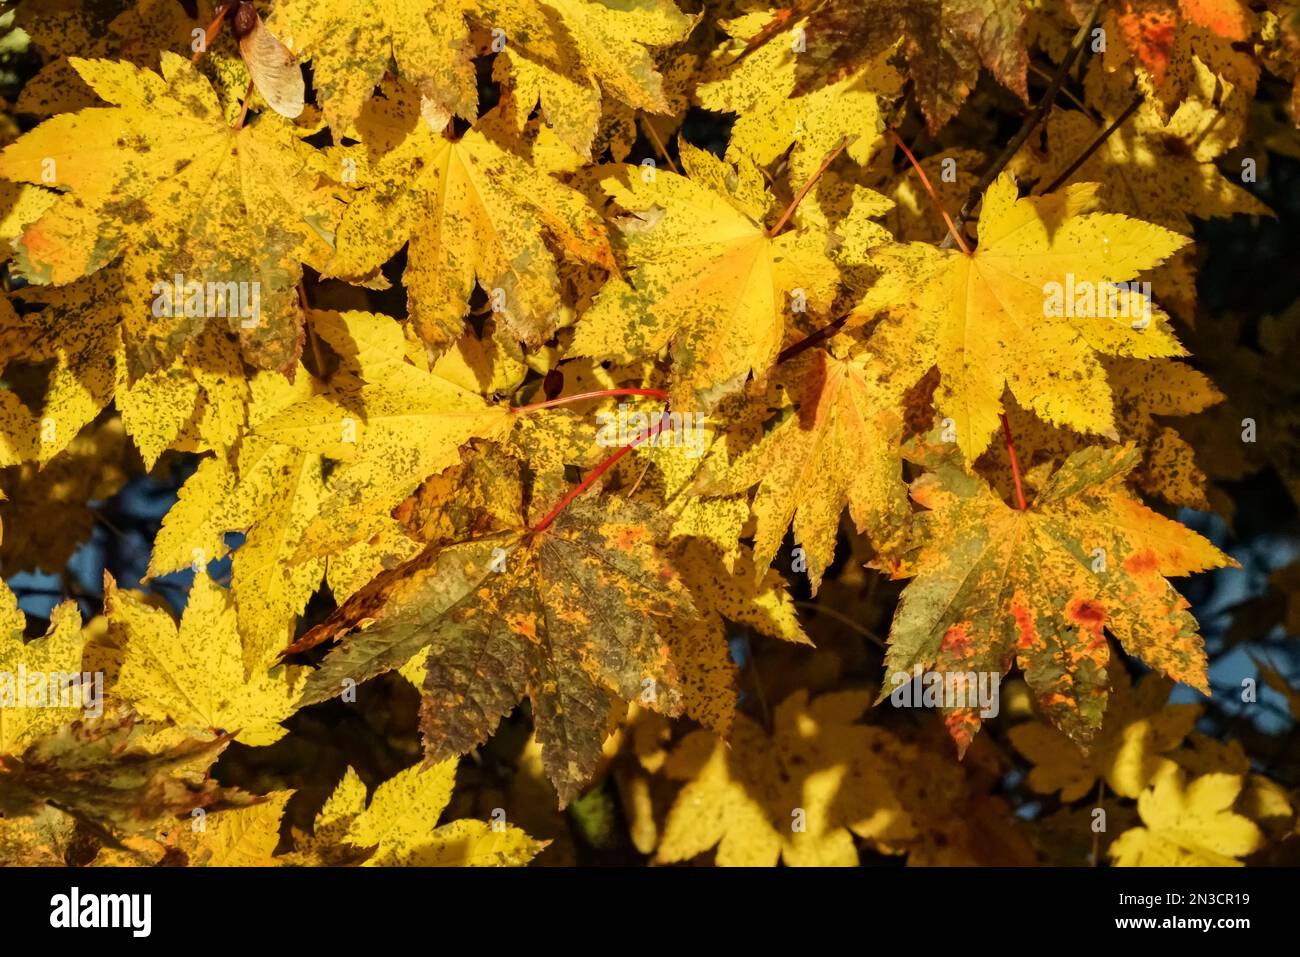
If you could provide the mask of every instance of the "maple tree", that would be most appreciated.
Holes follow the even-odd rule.
[[[129,866],[500,866],[593,863],[1221,866],[1298,860],[1298,761],[1300,581],[1294,562],[1300,482],[1294,224],[1300,216],[1300,7],[1288,0],[391,0],[20,0],[0,5],[0,521],[0,863]],[[1235,240],[1279,261],[1266,298],[1225,297]],[[1245,533],[1274,484],[1269,520],[1286,543],[1261,560]],[[1234,598],[1230,627],[1207,590],[1224,581]],[[1242,645],[1255,667],[1243,677],[1223,662]]]

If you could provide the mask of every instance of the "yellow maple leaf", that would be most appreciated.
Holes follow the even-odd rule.
[[[154,539],[148,573],[151,579],[196,564],[202,569],[209,561],[222,559],[227,551],[223,534],[236,526],[227,513],[235,485],[235,473],[221,457],[208,456],[201,459],[195,470],[178,489],[178,499],[163,517],[160,529]]]
[[[458,762],[454,758],[425,768],[415,765],[380,783],[367,803],[365,786],[350,766],[316,819],[311,847],[338,841],[358,848],[373,849],[373,853],[365,862],[367,866],[517,866],[529,863],[548,843],[535,841],[521,829],[501,821],[462,819],[435,826],[451,798]]]
[[[63,451],[42,468],[38,466],[34,449],[23,466],[0,473],[0,489],[7,498],[0,499],[0,514],[4,514],[7,533],[0,545],[0,561],[6,569],[62,569],[80,543],[90,537],[97,519],[89,502],[106,500],[117,493],[129,478],[131,455],[120,417],[108,417],[81,430]]]
[[[126,252],[123,268],[127,295],[133,302],[154,302],[156,315],[144,320],[126,345],[131,378],[169,363],[208,322],[207,309],[191,311],[183,300],[161,309],[160,297],[171,292],[178,275],[183,285],[245,283],[247,305],[257,289],[257,315],[227,314],[221,324],[240,334],[252,360],[263,367],[291,368],[299,345],[300,312],[296,289],[304,261],[324,266],[338,203],[329,189],[321,188],[315,151],[300,141],[292,126],[270,114],[241,129],[232,128],[212,86],[187,59],[165,51],[160,74],[119,61],[71,59],[80,76],[109,104],[53,117],[0,153],[0,175],[20,182],[48,184],[52,160],[55,183],[66,192],[19,239],[15,262],[24,276],[35,282],[61,285],[96,271]]]
[[[889,542],[909,516],[898,448],[903,426],[896,399],[881,381],[881,370],[866,356],[841,360],[820,349],[784,365],[777,379],[790,403],[759,443],[732,462],[724,472],[701,483],[704,494],[736,494],[758,484],[752,510],[756,519],[755,562],[758,575],[769,566],[791,524],[797,544],[803,548],[814,594],[833,556],[841,512],[847,504],[858,528],[878,543]]]
[[[1175,427],[1165,424],[1163,417],[1197,414],[1223,400],[1223,396],[1207,376],[1183,362],[1105,356],[1100,360],[1115,398],[1115,430],[1120,440],[1138,445],[1142,458],[1130,476],[1137,488],[1177,505],[1209,511],[1205,476],[1197,461],[1196,451]],[[1062,459],[1090,443],[1085,437],[1048,425],[1011,401],[1006,412],[1020,457],[1020,466],[1027,470],[1045,461]],[[999,490],[1010,491],[1013,483],[1006,444],[994,442],[981,460],[995,467]]]
[[[1245,114],[1237,115],[1218,101],[1224,81],[1194,56],[1195,87],[1170,115],[1164,117],[1155,104],[1144,100],[1129,119],[1104,141],[1071,176],[1078,181],[1100,183],[1099,197],[1107,208],[1191,236],[1194,220],[1241,214],[1271,215],[1270,208],[1220,172],[1215,160],[1234,146],[1244,129]],[[1023,150],[1009,167],[1014,172],[1050,184],[1127,106],[1132,97],[1126,76],[1092,65],[1084,84],[1087,101],[1101,107],[1100,123],[1094,123],[1083,111],[1055,109],[1045,122],[1045,150]],[[1195,301],[1195,264],[1190,250],[1183,250],[1150,275],[1156,293],[1182,317],[1192,318]]]
[[[324,459],[316,453],[278,444],[257,433],[258,427],[297,402],[308,401],[315,386],[301,368],[293,386],[274,373],[265,373],[252,380],[251,432],[241,444],[236,465],[238,477],[223,507],[229,529],[247,532],[234,560],[231,586],[244,643],[246,668],[278,652],[292,635],[294,622],[319,584],[325,568],[323,557],[292,563],[309,525],[319,516],[326,491]]]
[[[359,682],[410,663],[404,673],[418,681],[416,658],[423,665],[421,723],[427,758],[440,761],[479,745],[524,696],[530,698],[547,769],[563,805],[574,799],[599,763],[609,709],[621,700],[635,700],[670,715],[682,710],[677,670],[662,632],[668,620],[695,614],[690,595],[656,548],[661,526],[647,509],[619,499],[577,498],[541,531],[523,527],[522,489],[515,480],[512,529],[446,545],[436,542],[407,563],[382,574],[299,640],[300,647],[343,638],[310,677],[302,702],[315,703],[339,695],[348,681]]]
[[[40,217],[58,198],[56,193],[36,186],[5,181],[0,183],[0,260],[7,261],[12,254],[12,244],[30,224]]]
[[[1166,703],[1174,683],[1160,675],[1148,675],[1133,689],[1126,669],[1114,669],[1110,695],[1101,728],[1085,752],[1057,730],[1039,722],[1028,722],[1012,728],[1009,735],[1014,747],[1034,764],[1028,776],[1028,785],[1038,793],[1049,794],[1059,791],[1062,802],[1076,801],[1091,792],[1098,779],[1103,777],[1113,793],[1135,799],[1161,772],[1174,763],[1164,754],[1179,745],[1190,732],[1201,711],[1200,705]]]
[[[584,0],[477,0],[481,20],[492,28],[502,45],[493,76],[500,81],[509,80],[509,93],[517,114],[524,119],[539,105],[541,118],[558,137],[583,157],[590,158],[605,96],[635,109],[667,114],[670,109],[661,75],[648,47],[662,47],[684,40],[698,18],[683,14],[672,0],[646,0],[614,4]]]
[[[684,711],[716,734],[726,736],[735,713],[737,667],[730,657],[725,620],[751,628],[759,633],[799,644],[812,645],[798,620],[794,604],[779,573],[771,569],[755,571],[753,558],[741,547],[731,559],[706,540],[689,538],[677,540],[669,557],[701,612],[696,617],[675,619],[665,625],[665,634],[679,673]]]
[[[60,289],[24,288],[24,301],[29,305],[43,305],[44,309],[19,315],[7,300],[0,300],[0,367],[8,368],[10,363],[53,362],[41,405],[28,438],[38,439],[25,455],[45,464],[63,451],[112,398],[115,382],[113,356],[118,343],[117,328],[120,307],[112,270],[105,270],[84,282]]]
[[[76,824],[74,817],[47,805],[34,815],[0,818],[0,865],[8,867],[67,867],[67,853],[72,845]]]
[[[35,459],[44,465],[64,450],[110,401],[114,401],[148,468],[169,448],[184,451],[230,450],[243,430],[248,397],[238,341],[218,326],[201,331],[171,364],[130,380],[124,343],[138,311],[126,300],[120,269],[110,267],[64,287],[28,286],[22,290],[23,304],[42,308],[18,315],[0,306],[0,362],[54,362],[40,406]]]
[[[425,479],[459,461],[458,447],[474,437],[492,438],[509,428],[513,418],[505,405],[491,405],[480,396],[435,373],[406,361],[404,351],[394,351],[385,358],[367,353],[372,382],[361,379],[362,365],[344,369],[331,380],[330,389],[285,405],[255,426],[253,433],[261,439],[307,453],[341,460],[331,473],[315,516],[308,524],[294,552],[296,562],[319,557],[364,540],[387,524],[389,512]],[[397,324],[387,317],[364,313],[343,313],[339,320],[382,351],[379,338],[368,339],[362,327]],[[402,350],[404,339],[390,339],[386,348]]]
[[[670,754],[664,769],[669,777],[686,782],[668,813],[655,859],[661,862],[685,861],[715,848],[718,866],[775,866],[780,859],[790,866],[856,866],[859,860],[852,834],[884,841],[903,839],[913,834],[912,820],[895,795],[886,764],[873,759],[875,753],[887,753],[892,736],[882,729],[853,723],[870,704],[870,693],[850,691],[822,695],[811,702],[803,689],[788,697],[775,711],[771,736],[749,717],[738,713],[727,742],[704,730],[689,733]]]
[[[81,685],[83,646],[80,614],[74,602],[64,602],[53,610],[47,634],[30,642],[24,642],[25,617],[8,586],[0,583],[0,743],[0,755],[21,754],[27,746],[42,736],[83,715],[85,709],[94,703],[88,696],[94,688]],[[78,682],[75,686],[66,683],[75,676]],[[71,706],[58,706],[65,701],[72,702]]]
[[[277,373],[259,373],[250,381],[252,433],[244,435],[232,463],[222,456],[205,458],[183,485],[155,540],[148,573],[152,578],[192,566],[197,572],[226,554],[224,533],[234,531],[246,533],[233,565],[232,593],[237,607],[245,667],[251,669],[290,641],[293,622],[319,584],[326,565],[322,557],[291,563],[309,524],[318,516],[325,491],[324,459],[319,455],[283,445],[257,434],[256,428],[285,409],[311,398],[319,385],[300,367],[292,384]]]
[[[1117,866],[1242,866],[1239,859],[1258,849],[1263,837],[1254,822],[1231,811],[1242,789],[1243,778],[1239,775],[1217,773],[1202,775],[1187,783],[1181,770],[1171,769],[1138,797],[1138,810],[1144,826],[1131,829],[1120,835],[1111,846],[1108,853]]]
[[[125,652],[115,692],[149,720],[172,723],[193,734],[230,732],[246,745],[270,745],[286,733],[280,722],[295,710],[305,675],[300,668],[279,666],[272,651],[246,676],[236,613],[229,595],[204,572],[196,575],[179,628],[167,612],[150,606],[130,592],[119,590],[111,576],[105,576],[105,609],[111,628],[118,630]]]
[[[294,792],[289,789],[270,793],[260,802],[249,806],[213,812],[179,826],[175,832],[175,845],[186,853],[188,866],[239,867],[258,867],[279,866],[282,862],[273,856],[280,839],[280,825],[285,806]]]
[[[578,324],[572,346],[573,354],[626,361],[667,349],[675,362],[671,404],[680,411],[708,408],[730,393],[738,391],[751,373],[760,381],[766,378],[776,359],[791,311],[828,307],[838,285],[838,271],[826,255],[827,236],[802,228],[771,237],[763,222],[772,202],[758,169],[744,161],[736,170],[705,151],[682,142],[679,150],[686,176],[630,166],[618,167],[600,183],[619,205],[637,215],[624,228],[623,240],[632,271],[628,281],[610,280]]]
[[[536,347],[552,334],[561,317],[560,279],[547,237],[575,257],[610,267],[614,264],[601,221],[582,195],[547,174],[538,175],[529,164],[494,142],[483,130],[492,126],[488,116],[455,142],[434,131],[422,117],[418,97],[409,89],[390,84],[365,110],[357,125],[366,150],[357,156],[356,192],[341,221],[327,274],[355,280],[370,274],[410,240],[405,278],[411,318],[422,339],[440,349],[461,336],[475,282],[488,292],[490,305],[500,321],[519,339]]]
[[[413,85],[429,103],[442,128],[455,115],[471,120],[477,115],[477,86],[472,59],[476,52],[465,17],[474,4],[465,0],[369,0],[365,4],[346,0],[282,0],[275,4],[266,27],[295,51],[311,61],[315,83],[327,122],[338,136],[349,135],[353,124],[392,63],[398,75]]]
[[[17,9],[15,21],[47,58],[43,68],[24,85],[14,108],[43,118],[96,105],[98,98],[69,62],[70,57],[89,57],[125,60],[152,69],[158,68],[161,50],[191,55],[195,29],[204,28],[213,18],[218,0],[199,0],[198,17],[190,17],[183,4],[172,0],[120,0],[109,3],[85,3],[80,0],[49,0]],[[241,97],[249,82],[235,43],[226,41],[209,46],[204,62],[213,69],[222,88]]]
[[[846,153],[859,163],[866,163],[883,143],[882,99],[900,92],[903,79],[889,66],[883,54],[833,83],[799,96],[790,96],[796,85],[797,54],[792,51],[792,39],[801,34],[806,21],[791,22],[784,32],[737,63],[736,54],[745,47],[742,40],[754,36],[772,16],[768,12],[754,12],[721,25],[734,40],[718,48],[702,72],[696,91],[700,104],[710,110],[740,113],[728,140],[727,158],[734,162],[746,155],[766,167],[790,148],[790,171],[795,186],[808,182],[826,154],[847,138]]]
[[[918,244],[880,248],[871,260],[884,273],[857,308],[859,318],[889,311],[872,336],[870,346],[911,386],[937,363],[942,378],[934,398],[939,414],[952,422],[958,444],[970,462],[982,455],[998,425],[1003,390],[1008,387],[1020,404],[1048,422],[1086,433],[1110,433],[1114,427],[1113,399],[1097,353],[1146,358],[1184,354],[1163,313],[1133,285],[1124,285],[1186,244],[1187,240],[1167,229],[1117,215],[1085,212],[1097,190],[1096,184],[1075,184],[1048,196],[1019,198],[1014,178],[1003,173],[985,194],[979,224],[979,244],[973,254]]]

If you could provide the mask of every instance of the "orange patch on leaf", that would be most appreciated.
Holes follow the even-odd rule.
[[[1117,17],[1120,29],[1126,43],[1134,52],[1137,57],[1151,72],[1157,84],[1163,83],[1170,59],[1178,22],[1177,13],[1165,3],[1148,0],[1134,0],[1123,4],[1123,11]]]
[[[635,550],[637,546],[644,542],[647,536],[645,529],[630,525],[624,525],[619,527],[615,535],[610,538],[610,543],[615,547],[624,552],[631,553]]]
[[[942,640],[941,649],[945,652],[953,653],[960,656],[966,655],[969,646],[970,638],[967,623],[958,623],[949,627]]]
[[[1180,7],[1186,19],[1210,30],[1218,35],[1232,40],[1241,41],[1246,40],[1249,30],[1248,15],[1238,0],[1180,0]]]
[[[1010,610],[1017,624],[1018,637],[1016,646],[1018,650],[1029,650],[1040,644],[1032,612],[1019,596],[1013,599]]]
[[[536,620],[532,615],[511,614],[506,616],[506,622],[511,631],[535,641],[537,639]]]
[[[974,710],[967,708],[959,708],[951,711],[944,715],[944,722],[951,737],[956,744],[959,760],[963,758],[968,748],[981,726],[981,720]]]
[[[1129,557],[1122,563],[1125,570],[1132,575],[1142,575],[1149,574],[1157,570],[1159,566],[1159,559],[1154,550],[1148,548]]]

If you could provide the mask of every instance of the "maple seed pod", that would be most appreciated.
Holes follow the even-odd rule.
[[[279,41],[263,24],[253,4],[244,0],[237,8],[231,21],[231,30],[239,44],[241,55],[257,89],[273,110],[289,119],[299,117],[305,107],[305,84],[301,68],[292,52]]]

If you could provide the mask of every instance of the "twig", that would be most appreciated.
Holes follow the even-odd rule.
[[[1102,6],[1099,1],[1094,7],[1086,22],[1082,25],[1073,40],[1070,49],[1059,66],[1041,100],[1025,120],[1020,129],[980,178],[968,195],[957,215],[957,227],[961,227],[968,221],[984,193],[1018,151],[1031,134],[1047,116],[1062,85],[1066,76],[1085,45],[1086,39],[1096,22]],[[950,248],[959,238],[956,231],[950,230],[940,244],[940,248]]]
[[[300,276],[297,285],[297,291],[304,318],[304,324],[315,361],[317,375],[323,375],[325,371],[325,366],[318,339],[314,326],[310,320],[311,309],[304,281]]]
[[[125,533],[106,517],[103,512],[97,509],[91,509],[94,519],[100,523],[116,536],[120,539],[125,539]]]
[[[831,338],[840,331],[851,314],[847,313],[836,319],[788,347],[777,355],[776,364],[781,364],[820,343]]]
[[[1094,139],[1074,161],[1046,187],[1040,192],[1049,193],[1061,187],[1093,154],[1097,149],[1127,121],[1140,106],[1144,98],[1138,93],[1120,115],[1104,130],[1097,135]]]
[[[760,675],[750,636],[746,633],[745,640],[749,670],[752,678],[763,721],[764,729],[770,734],[773,728],[771,712],[766,693]]]
[[[792,603],[798,608],[804,608],[834,619],[857,632],[883,650],[886,649],[886,643],[878,635],[847,616],[831,608],[823,606],[815,602],[797,600]]]
[[[680,175],[680,171],[672,159],[649,119],[643,115],[640,118],[642,127],[660,155],[667,164],[671,172]]]
[[[225,19],[230,10],[234,8],[234,3],[224,2],[216,12],[214,19],[206,28],[202,47],[194,52],[192,56],[192,62],[197,62],[207,51],[218,34]]]
[[[1092,852],[1092,866],[1100,866],[1100,839],[1101,831],[1094,829]],[[1096,803],[1100,808],[1105,798],[1105,777],[1099,777]]]
[[[1093,110],[1068,88],[1063,86],[1060,93],[1078,107],[1095,124],[1100,124]],[[1035,64],[1030,63],[1029,69],[1037,75],[1050,82],[1052,78],[1052,74]]]
[[[626,497],[630,499],[634,496],[636,492],[648,473],[650,467],[653,463],[652,459],[648,458],[635,481],[626,494]]]

